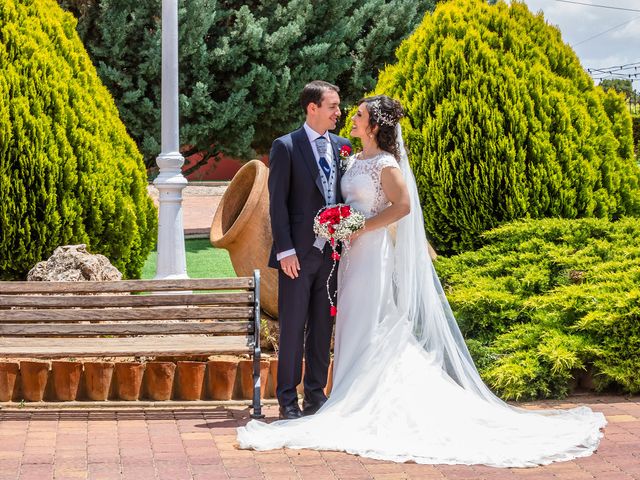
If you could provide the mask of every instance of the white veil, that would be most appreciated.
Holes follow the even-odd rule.
[[[401,127],[398,122],[396,130],[400,155],[399,164],[410,195],[411,212],[398,222],[396,241],[394,278],[397,290],[397,305],[403,317],[408,318],[412,325],[414,335],[425,350],[429,352],[453,380],[465,389],[473,392],[491,402],[504,403],[492,393],[481,379],[447,300],[429,254],[422,213],[415,179],[409,164],[407,153],[404,144]]]
[[[415,179],[410,166],[402,135],[402,130],[398,122],[396,130],[400,155],[399,164],[410,195],[411,212],[398,222],[398,228],[396,237],[394,278],[397,306],[402,314],[400,318],[407,318],[410,323],[414,336],[423,347],[452,379],[463,388],[489,402],[524,413],[529,411],[511,406],[493,394],[480,377],[446,297],[428,251],[428,245],[424,227],[424,222]],[[571,410],[537,410],[537,414],[542,413],[554,415],[563,414],[576,414]]]

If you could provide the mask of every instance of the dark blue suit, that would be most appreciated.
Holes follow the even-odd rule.
[[[270,267],[279,269],[279,311],[280,335],[277,395],[280,405],[285,406],[297,401],[296,386],[301,380],[302,356],[304,352],[306,366],[304,379],[305,399],[312,403],[320,403],[326,398],[323,391],[326,384],[333,320],[329,312],[330,303],[327,296],[326,283],[332,266],[331,249],[327,244],[322,252],[312,246],[315,241],[313,221],[316,214],[326,204],[319,169],[304,127],[275,140],[271,148],[269,183],[271,228],[274,242],[269,261]],[[281,271],[275,254],[295,248],[301,267],[298,279],[291,279]],[[344,145],[351,145],[347,139],[330,134],[334,165],[337,170],[337,184],[336,201],[341,203],[340,183],[341,175],[339,150]],[[331,290],[335,291],[337,280],[337,272],[333,272]]]

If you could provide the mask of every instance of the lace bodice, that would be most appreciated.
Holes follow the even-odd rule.
[[[392,167],[399,168],[397,161],[391,154],[384,152],[373,157],[366,159],[360,159],[358,154],[349,158],[346,171],[341,180],[341,190],[345,202],[364,214],[366,218],[373,217],[389,205],[389,201],[383,191],[380,179],[380,174],[385,167]]]

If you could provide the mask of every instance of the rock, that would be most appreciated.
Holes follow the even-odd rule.
[[[49,259],[38,263],[30,270],[27,277],[27,281],[94,281],[121,280],[122,275],[110,262],[104,255],[87,253],[86,244],[59,246]]]

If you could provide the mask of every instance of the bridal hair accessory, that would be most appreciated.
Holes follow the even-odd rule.
[[[324,207],[318,212],[314,219],[314,234],[329,241],[332,249],[332,255],[333,265],[327,281],[327,292],[330,303],[330,316],[336,316],[337,312],[337,308],[334,303],[334,299],[337,295],[337,291],[331,294],[329,284],[340,256],[336,249],[339,241],[347,250],[349,247],[349,237],[355,232],[364,227],[365,221],[364,215],[358,211],[345,204],[337,204]]]
[[[381,108],[381,100],[374,100],[368,103],[371,107],[371,111],[374,119],[377,124],[382,125],[393,127],[398,123],[398,119],[391,115],[382,112],[380,106]]]

